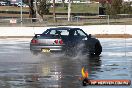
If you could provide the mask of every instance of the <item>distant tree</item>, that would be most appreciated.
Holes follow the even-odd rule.
[[[35,1],[33,0],[23,0],[23,3],[26,3],[29,7],[29,17],[32,18],[36,18],[36,13],[33,2]],[[31,20],[34,21],[36,20]]]
[[[42,18],[43,19],[43,15],[45,15],[49,13],[49,6],[51,5],[47,3],[48,2],[48,0],[36,0],[37,3],[33,4],[34,0],[23,0],[24,3],[26,3],[27,5],[29,5],[29,12],[31,13],[29,15],[30,18],[36,18],[36,9],[38,14],[39,14]],[[35,6],[34,5],[36,4],[37,7],[35,8]],[[37,8],[37,9],[36,8]]]
[[[108,3],[111,4],[112,2],[112,0],[99,0],[99,4],[100,2],[101,7],[106,7],[104,6]]]
[[[40,4],[37,5],[38,10],[38,14],[42,17],[43,20],[45,18],[43,16],[49,13],[49,11],[50,3],[49,5],[46,1],[48,0],[38,0],[36,1]]]
[[[64,8],[65,6],[65,0],[62,0],[62,4]]]
[[[132,3],[132,2],[125,2],[124,1],[123,6],[121,10],[121,13],[126,14],[132,14],[132,5],[131,7]]]
[[[112,2],[112,0],[107,0],[107,1],[110,5]]]
[[[122,0],[112,0],[111,7],[111,14],[113,15],[120,14],[121,13],[122,3],[123,3]]]
[[[23,0],[23,3],[27,4],[28,6],[29,4],[29,0]]]
[[[121,14],[123,5],[123,1],[121,0],[114,0],[110,1],[112,0],[107,0],[107,3],[106,1],[104,5],[106,14],[110,15],[114,15],[113,16],[117,14]]]
[[[100,7],[104,7],[107,1],[108,0],[99,0],[100,6]]]
[[[105,11],[106,15],[111,15],[111,4],[107,3],[106,3],[105,7]]]

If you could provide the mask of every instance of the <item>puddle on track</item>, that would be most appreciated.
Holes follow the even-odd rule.
[[[29,50],[29,45],[30,39],[20,40],[22,39],[8,39],[8,44],[6,40],[1,40],[0,45],[1,50],[0,51],[0,88],[83,88],[82,84],[81,86],[81,81],[79,81],[79,77],[81,77],[81,68],[84,67],[89,73],[89,78],[92,79],[128,79],[132,80],[132,50],[132,39],[128,39],[125,48],[124,45],[124,39],[98,39],[100,40],[102,45],[103,45],[103,51],[100,57],[88,57],[84,55],[78,54],[77,56],[73,57],[67,57],[62,54],[59,54],[45,55],[42,53],[36,56],[31,54]],[[132,86],[88,86],[84,88],[131,88]]]

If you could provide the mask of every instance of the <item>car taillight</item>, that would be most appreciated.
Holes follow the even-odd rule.
[[[53,41],[57,44],[58,44],[58,40]]]
[[[62,39],[58,42],[61,44],[63,44],[63,40]]]
[[[62,40],[57,40],[53,41],[56,43],[54,44],[59,44],[57,43],[62,44],[63,44],[63,40],[61,39]]]
[[[39,42],[36,40],[31,40],[31,43],[36,44]]]

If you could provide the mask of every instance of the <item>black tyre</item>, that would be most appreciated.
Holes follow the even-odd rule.
[[[100,55],[102,51],[102,47],[100,43],[99,42],[95,44],[95,53],[94,54],[98,56]]]

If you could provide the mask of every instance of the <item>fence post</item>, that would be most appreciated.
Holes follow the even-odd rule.
[[[21,27],[22,25],[22,21],[23,17],[22,16],[23,16],[22,11],[23,13],[22,9],[23,11],[22,6],[22,2],[23,4],[22,0],[21,1],[21,9],[20,7],[21,12]]]
[[[108,26],[110,23],[109,15],[107,15]]]

